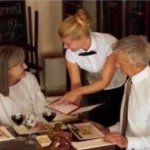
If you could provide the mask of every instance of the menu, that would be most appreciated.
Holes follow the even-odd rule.
[[[80,107],[76,105],[69,103],[61,103],[60,105],[59,100],[57,100],[55,101],[52,103],[51,103],[48,105],[46,107],[62,113],[65,114],[74,115],[79,114],[84,112],[89,111],[103,104],[97,104],[88,106]]]

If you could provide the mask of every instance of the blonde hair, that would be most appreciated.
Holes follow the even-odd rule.
[[[21,63],[23,63],[23,62],[25,58],[24,50],[20,47],[15,46],[11,45],[2,45],[4,46],[0,46],[0,70],[1,68],[0,75],[0,93],[6,96],[10,95],[9,94],[9,90],[8,77],[8,70],[13,67]]]
[[[79,9],[75,15],[74,16],[70,16],[64,20],[60,26],[58,33],[61,38],[64,38],[70,36],[74,39],[78,39],[82,37],[82,36],[86,36],[89,37],[90,35],[91,29],[90,31],[91,18],[88,12],[84,9]]]
[[[121,51],[124,52],[127,56],[129,60],[129,63],[134,64],[140,64],[145,65],[143,66],[149,65],[150,55],[150,45],[146,38],[147,37],[145,37],[141,35],[131,35],[127,37],[125,37],[120,40],[114,45],[113,50],[117,52]]]

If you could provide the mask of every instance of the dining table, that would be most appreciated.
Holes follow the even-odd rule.
[[[52,145],[46,146],[48,147],[43,147],[39,144],[37,140],[35,138],[35,142],[34,144],[30,144],[25,141],[27,140],[23,141],[18,141],[16,138],[11,140],[5,141],[0,141],[0,150],[52,150],[50,146]],[[86,149],[83,150],[115,150],[115,145],[108,145],[106,146],[102,146],[94,148]],[[83,117],[82,115],[78,115],[78,118],[74,118],[74,117],[70,119],[69,117],[69,122],[70,123],[76,123],[80,122],[78,123],[84,122],[85,117],[86,118],[83,114]],[[18,136],[14,130],[13,128],[9,128],[9,131],[13,134],[11,135]],[[71,145],[69,150],[77,150]],[[65,149],[52,149],[55,150],[67,150]],[[27,139],[28,135],[25,135],[26,139]],[[74,139],[73,137],[71,142],[75,140]],[[68,123],[68,121],[67,122],[66,121],[64,122],[62,123]],[[49,124],[49,125],[53,123],[53,121]],[[56,120],[55,120],[54,123],[58,121]],[[67,115],[67,120],[68,120],[68,116]],[[60,117],[62,118],[62,114]],[[66,115],[65,118],[66,120]]]
[[[11,141],[0,142],[0,150],[51,150],[49,146],[47,147],[41,147],[41,145],[37,142],[34,143],[36,144],[32,144],[30,145],[24,142],[25,141],[21,141],[9,140]],[[115,146],[111,145],[112,146],[97,147],[98,148],[86,149],[89,150],[115,150]],[[71,150],[75,150],[72,146],[70,149]],[[56,148],[55,150],[57,150]]]
[[[28,139],[28,135],[25,136],[26,140],[23,141],[16,140],[18,139],[16,138],[11,140],[5,141],[0,141],[0,150],[67,150],[65,149],[51,149],[51,147],[50,146],[44,147],[41,146],[35,138],[35,142],[32,144],[27,143],[26,141]],[[115,145],[110,145],[108,146],[101,146],[103,147],[99,146],[101,147],[86,149],[89,150],[115,150]],[[12,135],[17,136],[18,136],[15,131],[12,128],[8,130],[10,131]],[[69,150],[76,150],[72,145]],[[75,140],[74,139],[73,137],[71,142]]]

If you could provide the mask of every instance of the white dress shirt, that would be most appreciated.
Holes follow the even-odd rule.
[[[4,95],[0,94],[0,124],[11,126],[12,126],[13,122],[12,123],[11,117],[14,108],[18,109],[18,107],[21,111],[21,113],[25,114],[30,113],[34,108],[35,113],[38,114],[42,112],[46,103],[45,97],[44,96],[41,91],[40,87],[34,75],[28,72],[26,72],[26,75],[16,84],[10,87],[10,92],[9,96],[2,96]]]
[[[132,80],[131,94],[129,98],[128,109],[128,121],[126,133],[126,136],[128,140],[128,145],[127,150],[150,150],[150,68],[148,65],[143,71],[133,76],[132,76],[131,80]],[[124,103],[124,98],[122,102],[122,103],[120,119],[120,124],[118,123],[110,128],[111,131],[120,131],[121,129],[122,118]]]
[[[90,84],[100,79],[100,76],[107,58],[112,52],[112,46],[117,40],[116,38],[109,34],[100,33],[94,32],[92,32],[91,35],[91,45],[89,49],[87,51],[88,52],[92,50],[96,51],[96,54],[87,56],[79,56],[80,53],[85,52],[85,50],[81,49],[80,49],[76,51],[71,51],[71,49],[67,49],[65,57],[66,57],[67,61],[78,64],[79,68],[80,68],[88,72],[88,76],[87,77]],[[117,69],[111,82],[107,88],[105,89],[111,89],[119,87],[123,85],[125,81],[126,77],[124,74],[123,75],[119,69]]]

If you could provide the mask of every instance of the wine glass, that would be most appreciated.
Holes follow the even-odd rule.
[[[28,144],[35,144],[35,140],[33,134],[33,129],[36,123],[36,116],[35,109],[33,107],[35,106],[31,106],[32,108],[31,112],[29,112],[26,114],[26,118],[24,122],[24,123],[27,127],[29,130],[29,134],[28,138],[26,142]]]
[[[29,130],[29,134],[28,138],[26,142],[28,144],[35,144],[35,142],[34,138],[32,134],[33,134],[33,126],[34,128],[36,121],[35,123],[35,118],[34,114],[29,114],[31,115],[26,115],[26,119],[25,123],[26,125]]]
[[[12,110],[11,117],[11,118],[16,125],[19,126],[22,124],[25,118],[25,117],[21,111],[22,110],[18,107],[20,106],[14,106]],[[25,139],[26,138],[19,135],[18,136],[17,138],[16,136],[16,140],[19,141],[24,141]]]
[[[55,117],[56,115],[56,113],[51,111],[45,110],[47,111],[44,111],[42,115],[43,115],[43,117],[46,121],[50,123]]]
[[[20,114],[15,114],[11,116],[11,118],[18,126],[21,125],[24,119],[24,115],[23,115],[19,113]]]

